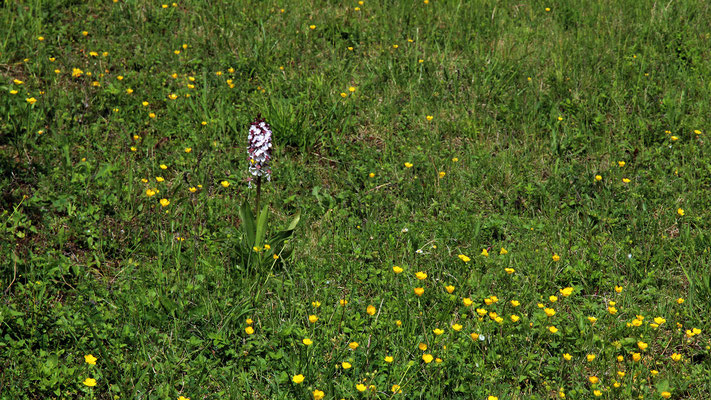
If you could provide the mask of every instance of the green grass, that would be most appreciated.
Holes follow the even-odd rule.
[[[436,1],[423,2],[237,1],[159,3],[140,0],[102,1],[4,1],[0,12],[0,399],[137,399],[312,398],[318,389],[329,399],[382,398],[544,399],[635,398],[701,399],[710,397],[711,201],[711,123],[711,5],[701,1]],[[284,228],[298,211],[302,220],[288,246],[292,255],[259,265],[244,262],[239,208],[245,199],[254,204],[255,191],[247,187],[246,139],[249,123],[259,113],[274,127],[274,180],[263,186],[262,201],[271,211],[269,234]],[[96,366],[84,362],[89,353],[97,357]],[[655,316],[667,321],[654,329]]]

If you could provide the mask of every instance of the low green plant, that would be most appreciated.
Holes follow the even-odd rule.
[[[242,235],[238,251],[238,256],[240,266],[258,270],[264,267],[270,263],[275,264],[281,259],[286,258],[292,253],[293,248],[287,245],[287,240],[291,238],[295,229],[300,221],[301,215],[298,211],[285,230],[279,231],[266,238],[268,223],[269,208],[267,204],[258,212],[257,216],[252,212],[248,201],[246,199],[239,209],[239,214],[241,221],[241,227]]]

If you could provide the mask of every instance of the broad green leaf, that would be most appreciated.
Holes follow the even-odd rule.
[[[254,246],[261,248],[264,237],[266,230],[268,210],[268,206],[265,205],[259,215],[256,230],[256,236]]]
[[[239,210],[239,214],[242,221],[241,227],[247,238],[247,243],[250,249],[254,246],[255,241],[256,229],[255,225],[254,216],[248,204],[246,198]]]

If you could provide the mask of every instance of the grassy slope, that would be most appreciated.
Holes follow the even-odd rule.
[[[2,282],[0,398],[68,397],[90,391],[79,382],[91,375],[100,379],[94,391],[101,399],[122,391],[129,398],[295,397],[320,387],[330,397],[355,397],[355,382],[367,377],[383,398],[398,381],[408,397],[547,398],[563,387],[571,399],[593,396],[587,376],[599,375],[604,397],[657,396],[666,380],[678,399],[709,396],[708,321],[709,277],[709,122],[710,108],[709,5],[703,2],[475,2],[433,1],[429,4],[367,1],[362,5],[337,2],[181,2],[175,7],[140,1],[101,2],[37,1],[0,7],[0,89],[0,154],[3,193]],[[244,147],[248,122],[259,112],[275,127],[275,180],[264,189],[278,228],[298,209],[304,217],[293,244],[295,256],[269,270],[247,271],[236,263],[237,207],[247,195]],[[576,291],[558,307],[553,322],[541,316],[536,304],[567,285]],[[503,300],[492,308],[507,318],[502,328],[474,313],[491,294]],[[635,350],[638,339],[651,343],[643,363],[616,364],[615,357]],[[664,329],[626,327],[636,314],[666,317]],[[423,365],[417,345],[422,342],[444,363]],[[688,343],[675,328],[676,322],[705,331]],[[428,273],[423,298],[412,295],[420,269]],[[611,387],[618,368],[631,371],[621,389]],[[99,364],[89,372],[80,356],[97,354]],[[467,333],[483,332],[493,341],[475,344]],[[669,365],[670,353],[681,352],[688,361]],[[245,335],[246,317],[254,318],[256,334]],[[610,300],[618,301],[618,316],[605,313]],[[308,379],[295,386],[288,379],[301,372]],[[379,308],[377,319],[364,313],[370,303]],[[349,354],[345,343],[359,340],[360,349]],[[575,355],[570,367],[560,359],[563,351]],[[513,298],[522,301],[519,311],[504,304]],[[476,307],[461,307],[462,297],[472,297]],[[159,198],[170,198],[169,213],[157,203]],[[545,330],[552,323],[562,329],[556,337]],[[308,350],[300,342],[307,335],[316,341]],[[456,285],[453,297],[443,292],[444,284]],[[334,368],[351,357],[352,370]],[[391,266],[404,266],[406,274],[394,276]],[[350,300],[345,313],[337,305],[341,297]],[[517,325],[508,320],[512,312],[524,317]],[[594,364],[583,360],[588,352],[599,355]],[[146,188],[160,189],[159,196],[147,198]],[[318,324],[307,323],[308,314],[320,315]],[[473,258],[467,265],[456,257],[461,253]],[[389,353],[397,359],[390,365],[381,360]],[[491,257],[478,256],[482,249],[491,247]],[[465,325],[457,335],[448,325]],[[598,316],[595,327],[583,317]],[[435,338],[436,326],[448,332]],[[187,188],[204,185],[192,195]]]

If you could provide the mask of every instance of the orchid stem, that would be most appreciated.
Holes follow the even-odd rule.
[[[256,203],[256,213],[258,219],[259,217],[259,213],[260,207],[259,209],[261,194],[261,176],[258,176],[256,186],[257,186]]]

